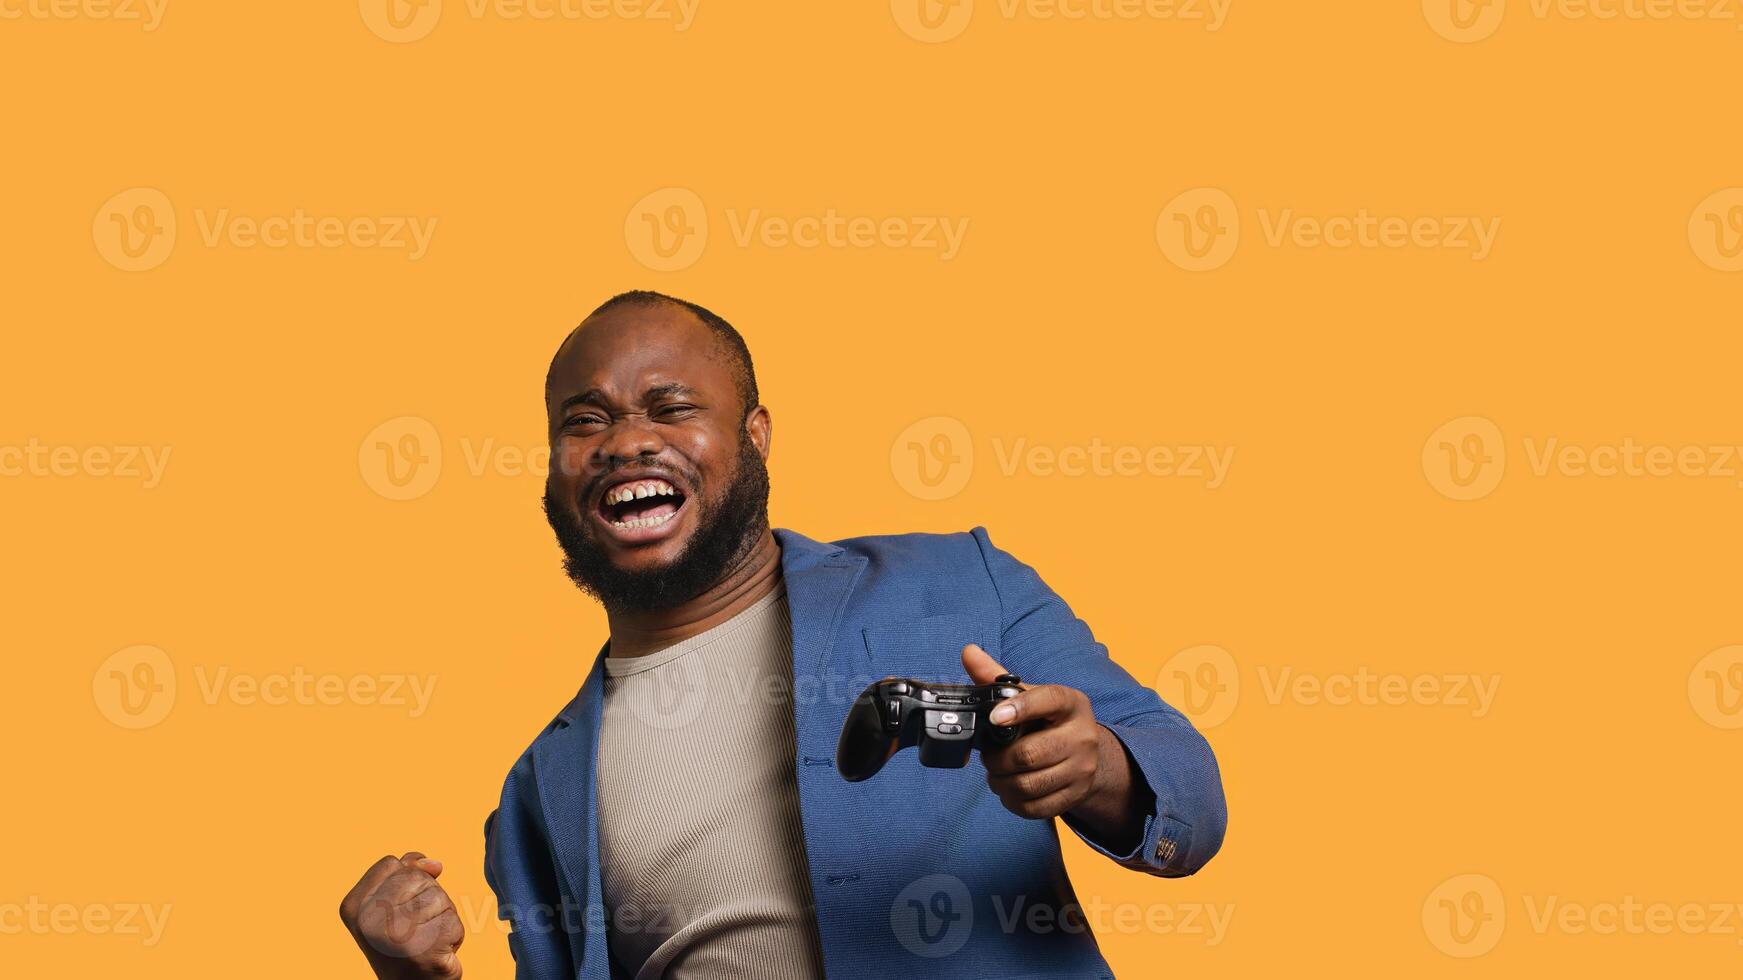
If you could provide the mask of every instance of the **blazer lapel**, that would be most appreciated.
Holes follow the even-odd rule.
[[[786,529],[774,531],[782,549],[783,576],[787,592],[793,640],[793,669],[796,695],[795,704],[796,726],[801,736],[801,754],[808,715],[827,707],[816,693],[827,671],[838,670],[844,665],[832,662],[833,644],[848,595],[868,561],[862,556],[847,557],[843,548],[817,542]]]
[[[580,906],[563,914],[566,925],[580,914],[584,935],[579,977],[607,977],[609,972],[598,849],[598,816],[596,786],[597,747],[603,700],[603,658],[606,652],[603,646],[580,692],[558,716],[557,727],[536,742],[533,766],[547,824],[546,831],[568,893]]]

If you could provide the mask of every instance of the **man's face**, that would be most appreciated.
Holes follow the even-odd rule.
[[[567,570],[576,583],[613,608],[663,608],[691,599],[717,581],[766,530],[768,414],[758,407],[746,418],[729,354],[714,332],[681,306],[626,304],[589,319],[565,344],[553,364],[547,404],[552,455],[545,500],[547,516],[565,553]]]

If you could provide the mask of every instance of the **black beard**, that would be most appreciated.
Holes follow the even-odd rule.
[[[574,583],[610,610],[645,611],[670,608],[695,598],[716,584],[749,552],[768,529],[767,507],[770,489],[766,465],[747,432],[741,438],[736,469],[730,484],[718,501],[706,501],[698,491],[685,505],[698,508],[696,532],[684,550],[668,566],[644,571],[625,571],[615,566],[588,538],[584,526],[569,508],[555,505],[549,480],[543,500],[545,515],[565,556],[564,569]],[[585,511],[589,502],[582,501],[580,509]]]

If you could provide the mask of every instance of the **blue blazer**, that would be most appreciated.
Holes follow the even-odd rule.
[[[987,788],[978,754],[964,771],[921,768],[913,751],[899,753],[870,781],[848,784],[833,767],[839,732],[852,702],[869,681],[892,675],[966,683],[960,648],[973,641],[1027,682],[1069,685],[1089,695],[1097,719],[1123,742],[1155,797],[1136,849],[1117,855],[1086,837],[1088,845],[1127,868],[1163,877],[1190,876],[1218,852],[1227,816],[1217,763],[1205,739],[1175,710],[1113,662],[1088,628],[1031,568],[993,546],[983,528],[967,533],[863,537],[827,545],[778,529],[793,635],[796,778],[810,879],[825,970],[831,979],[937,975],[964,977],[1112,977],[1080,915],[1062,860],[1055,822],[1022,819],[1008,812]],[[504,785],[499,807],[486,822],[486,876],[496,895],[520,979],[612,978],[598,848],[595,760],[602,701],[602,667],[597,659],[580,691],[516,762]]]

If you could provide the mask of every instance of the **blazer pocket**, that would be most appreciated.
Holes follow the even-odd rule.
[[[902,623],[865,627],[863,633],[872,670],[880,676],[898,676],[931,681],[962,681],[966,676],[961,659],[962,648],[969,643],[978,643],[997,659],[998,651],[995,641],[980,630],[974,618],[956,613],[921,618]]]

